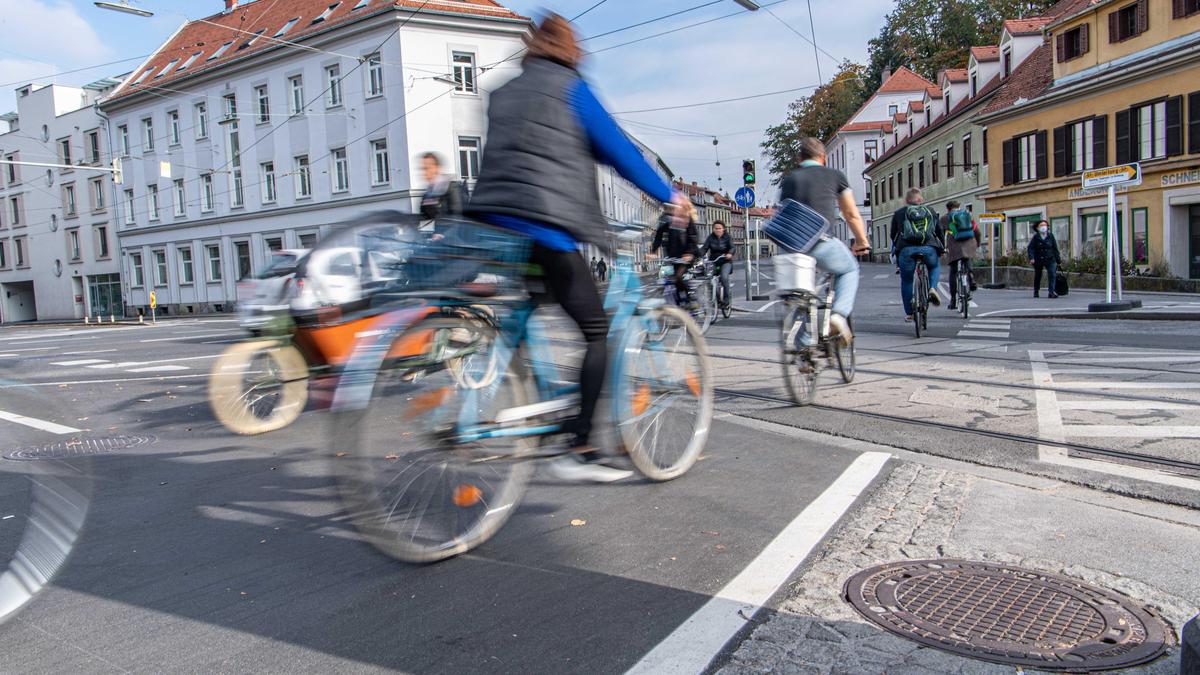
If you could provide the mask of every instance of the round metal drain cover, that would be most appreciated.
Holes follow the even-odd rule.
[[[4,453],[6,459],[21,461],[48,460],[57,460],[111,454],[117,451],[154,443],[156,438],[150,435],[124,435],[123,436],[92,438],[73,438],[42,446],[29,446]]]
[[[1017,567],[956,560],[903,561],[870,568],[850,577],[844,589],[846,599],[869,620],[891,632],[929,646],[960,655],[999,663],[1059,671],[1088,671],[1123,668],[1153,660],[1165,651],[1168,629],[1158,617],[1121,595],[1065,577]]]

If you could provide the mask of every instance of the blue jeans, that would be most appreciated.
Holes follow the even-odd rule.
[[[898,264],[900,269],[901,283],[901,292],[904,310],[906,315],[912,315],[913,283],[916,267],[914,256],[919,255],[929,269],[929,276],[931,291],[938,287],[940,272],[939,253],[931,246],[925,245],[923,246],[907,246],[898,253]]]
[[[833,275],[833,287],[835,295],[832,308],[833,312],[847,318],[853,311],[859,280],[859,264],[847,246],[838,239],[824,239],[815,245],[808,253],[816,262],[819,268]]]

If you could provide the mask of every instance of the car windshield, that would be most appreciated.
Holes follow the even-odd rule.
[[[277,277],[292,273],[299,256],[293,253],[276,252],[272,256],[270,263],[266,270],[260,274],[258,278],[264,279]]]

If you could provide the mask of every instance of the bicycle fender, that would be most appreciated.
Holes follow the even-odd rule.
[[[380,316],[369,329],[355,335],[356,343],[339,377],[330,410],[334,413],[364,409],[370,402],[379,369],[395,338],[414,324],[437,311],[435,307],[421,306],[386,313]]]

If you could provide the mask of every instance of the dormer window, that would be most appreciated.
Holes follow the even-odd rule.
[[[325,21],[340,4],[340,2],[329,5],[325,11],[317,17],[312,20],[311,24],[317,24]]]
[[[152,74],[156,68],[152,67],[144,71],[141,76],[140,76],[135,80],[134,84],[139,84]]]
[[[196,52],[189,57],[183,64],[179,66],[178,70],[181,71],[186,69],[190,66],[201,56],[202,52]]]
[[[951,109],[951,91],[952,91],[950,87],[946,87],[943,91],[943,95],[944,109],[947,115]]]
[[[275,33],[273,37],[277,38],[285,34],[292,29],[295,25],[300,19],[300,17],[296,17],[291,19]]]
[[[179,59],[175,59],[168,63],[155,77],[160,78],[167,74],[175,65],[179,63]]]
[[[1109,40],[1111,44],[1135,37],[1148,30],[1148,0],[1139,0],[1117,10],[1109,15]]]
[[[1002,51],[1001,56],[1001,67],[1002,77],[1007,78],[1011,73],[1011,47],[1006,46]]]
[[[973,98],[978,94],[977,79],[977,71],[972,71],[969,76],[970,80],[970,84],[969,88],[970,92],[970,97]]]
[[[217,49],[207,60],[211,61],[216,59],[223,55],[234,42],[227,42]]]
[[[894,117],[898,112],[898,105],[890,105],[888,109],[888,117]]]
[[[251,38],[238,47],[239,50],[245,49],[255,44],[265,31],[267,29],[260,29],[253,34]]]
[[[925,126],[929,126],[931,122],[931,119],[930,108],[927,107],[925,110],[925,122],[926,122]]]

